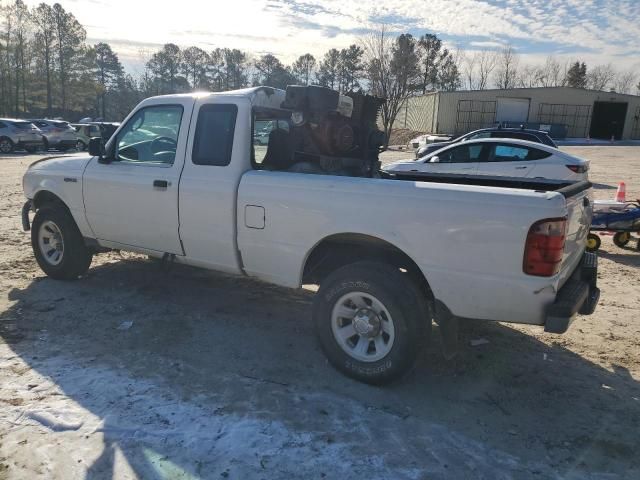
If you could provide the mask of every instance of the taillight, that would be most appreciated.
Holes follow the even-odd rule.
[[[525,247],[523,267],[524,273],[531,275],[549,277],[555,275],[560,269],[561,264],[564,252],[566,228],[566,218],[556,218],[543,220],[536,222],[530,229],[527,236]]]
[[[588,165],[565,165],[566,167],[575,173],[586,173],[589,169]]]

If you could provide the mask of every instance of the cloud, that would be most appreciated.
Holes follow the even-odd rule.
[[[554,53],[589,59],[607,60],[628,66],[637,63],[637,42],[640,37],[640,10],[638,0],[620,0],[606,2],[601,0],[392,0],[360,0],[356,2],[341,0],[235,0],[223,2],[204,0],[181,0],[178,8],[173,0],[156,0],[151,8],[148,2],[133,2],[129,0],[92,1],[60,0],[87,27],[89,39],[117,40],[124,44],[129,40],[128,52],[133,51],[135,42],[158,46],[166,42],[188,45],[235,47],[254,52],[269,51],[288,61],[307,51],[319,57],[330,48],[341,48],[357,41],[357,37],[384,23],[389,30],[420,35],[428,32],[437,34],[449,44],[465,49],[496,49],[505,44],[512,44],[521,55],[544,56]],[[25,0],[33,6],[42,0]]]

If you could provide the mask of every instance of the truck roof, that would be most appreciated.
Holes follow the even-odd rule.
[[[265,86],[258,86],[249,88],[220,92],[197,92],[181,94],[162,95],[148,98],[147,100],[155,100],[159,99],[168,100],[188,97],[196,99],[212,96],[210,97],[219,96],[241,98],[249,99],[253,107],[258,107],[274,109],[281,109],[281,105],[285,98],[285,91],[271,87]]]

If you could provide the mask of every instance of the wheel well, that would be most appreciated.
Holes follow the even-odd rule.
[[[429,300],[433,301],[433,295],[427,280],[418,266],[408,255],[390,243],[375,237],[361,234],[340,234],[325,238],[315,246],[305,262],[302,279],[302,284],[320,284],[325,277],[337,269],[348,264],[366,260],[381,262],[389,264],[410,275],[422,291],[426,293]]]
[[[56,195],[49,191],[43,190],[36,193],[34,197],[33,202],[34,210],[41,208],[46,205],[51,204],[57,205],[62,207],[69,211],[67,205]]]
[[[0,140],[5,139],[9,140],[12,143],[14,143],[10,137],[6,136],[0,135]]]

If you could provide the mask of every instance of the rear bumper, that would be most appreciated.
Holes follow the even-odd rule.
[[[545,313],[545,331],[551,333],[565,333],[577,314],[590,315],[595,311],[601,291],[597,288],[597,257],[596,253],[585,252],[580,263],[570,278],[559,291],[554,302],[547,309]]]

